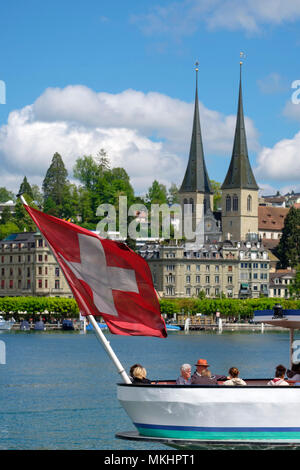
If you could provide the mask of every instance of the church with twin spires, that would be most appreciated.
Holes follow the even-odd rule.
[[[196,67],[196,88],[192,134],[188,164],[179,192],[179,196],[183,217],[183,229],[184,227],[184,214],[191,213],[193,231],[203,236],[198,239],[204,243],[214,243],[226,240],[238,241],[255,240],[258,236],[258,193],[259,189],[252,171],[248,155],[242,96],[242,62],[240,62],[240,75],[239,92],[236,125],[231,159],[225,179],[221,187],[222,193],[222,211],[221,220],[214,215],[213,200],[213,193],[205,162],[201,130],[198,97],[198,67]]]

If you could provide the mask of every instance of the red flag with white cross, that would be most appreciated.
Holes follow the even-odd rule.
[[[44,213],[28,206],[23,205],[47,241],[69,284],[80,310],[83,315],[102,316],[111,332],[115,334],[167,337],[165,323],[160,312],[159,304],[153,284],[150,270],[145,260],[122,243],[116,242],[102,238],[90,231],[71,223]]]

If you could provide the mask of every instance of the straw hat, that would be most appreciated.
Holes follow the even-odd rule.
[[[198,359],[197,363],[194,365],[196,366],[209,367],[209,364],[208,364],[206,359]]]

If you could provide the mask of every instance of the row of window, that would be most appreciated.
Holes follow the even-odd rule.
[[[169,271],[175,271],[175,265],[166,265],[166,270]],[[206,265],[205,267],[205,271],[209,273],[213,265]],[[219,265],[215,265],[214,268],[215,272],[219,272],[220,271],[220,267]],[[200,271],[202,265],[198,264],[196,266],[196,271]],[[190,272],[191,270],[191,265],[186,265],[186,271]],[[232,272],[233,268],[232,266],[228,266],[228,272]]]
[[[6,273],[13,277],[14,273],[18,275],[18,276],[22,276],[23,272],[22,268],[18,268],[14,270],[13,268],[6,269],[2,267],[1,270],[1,276],[5,276]],[[44,271],[44,275],[48,275],[48,267],[44,267],[43,271],[43,267],[39,266],[37,270],[37,274],[42,276]],[[59,267],[55,267],[55,277],[59,277],[60,275],[60,269]],[[31,277],[31,268],[27,266],[26,271],[27,277]]]
[[[215,288],[204,288],[206,289],[196,288],[195,291],[195,295],[198,296],[202,290],[203,291],[204,291],[206,296],[210,296],[219,297],[221,293],[220,289],[217,287]],[[175,288],[173,287],[167,286],[166,289],[166,295],[171,296],[175,296]],[[188,286],[185,291],[186,296],[191,296],[192,294],[192,289]],[[228,289],[227,293],[227,297],[232,297],[233,293],[231,289]]]
[[[34,257],[31,255],[27,255],[27,257],[23,255],[13,256],[3,256],[2,254],[1,259],[1,263],[3,263],[3,264],[7,262],[11,263],[16,262],[21,263],[28,262],[32,262],[34,261]],[[40,255],[36,255],[36,262],[43,262],[43,261],[47,262],[48,260],[48,256],[47,254],[43,256],[42,254],[38,254]]]
[[[18,249],[19,251],[23,248],[31,249],[36,247],[38,248],[43,247],[47,247],[47,243],[42,239],[38,239],[36,243],[36,246],[34,242],[20,243],[15,243],[7,244],[3,243],[1,246],[1,250],[3,251],[6,250],[13,251],[13,249]]]
[[[167,276],[166,277],[167,283],[171,284],[175,284],[176,277],[173,275],[169,275]],[[200,284],[201,282],[201,277],[200,275],[196,275],[195,278],[195,283]],[[219,284],[220,282],[220,276],[216,275],[214,278],[214,282],[215,284]],[[211,278],[212,277],[207,275],[206,277],[205,275],[205,283],[208,284],[210,283]],[[230,284],[232,284],[233,276],[227,276],[227,282]],[[188,275],[186,277],[186,283],[189,284],[191,283],[191,277],[192,276]]]
[[[6,281],[2,279],[1,282],[1,289],[7,289],[5,288],[11,289],[15,288],[22,289],[31,289],[31,280],[29,279],[26,280],[26,283],[24,287],[22,285],[22,280],[20,280],[20,279],[16,281],[12,279]],[[38,278],[37,283],[37,288],[41,289],[44,288],[48,289],[48,281],[47,279],[43,280]],[[55,280],[55,289],[60,289],[60,280]]]
[[[258,269],[259,265],[259,263],[250,263],[244,262],[246,263],[241,263],[240,266],[242,268],[247,268]],[[263,269],[268,269],[268,263],[260,263],[260,268]]]
[[[232,197],[229,195],[226,196],[226,212],[237,211],[239,210],[239,200],[237,195],[235,193]],[[248,195],[247,200],[247,210],[249,213],[252,209],[252,199],[251,195]]]

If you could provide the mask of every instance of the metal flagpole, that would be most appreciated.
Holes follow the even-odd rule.
[[[121,376],[126,384],[131,384],[131,381],[122,365],[111,347],[109,341],[108,341],[98,325],[93,315],[88,315],[88,318],[90,322],[93,326],[97,337],[102,344],[107,353],[115,365],[118,371],[118,372]],[[21,202],[25,205],[29,206],[28,205],[24,197],[20,194],[16,196],[20,196]],[[54,252],[53,254],[56,260],[56,258],[54,254]]]
[[[88,318],[95,330],[97,336],[110,358],[111,358],[117,369],[119,374],[120,374],[126,384],[131,384],[131,381],[116,355],[110,345],[109,341],[108,341],[98,325],[93,315],[88,315]]]

